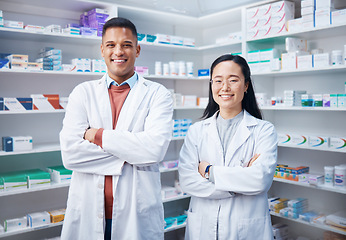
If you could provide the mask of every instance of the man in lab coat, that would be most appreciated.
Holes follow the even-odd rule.
[[[73,171],[62,234],[62,239],[84,240],[89,239],[118,239],[125,240],[148,239],[152,240],[164,238],[163,209],[160,191],[161,187],[160,182],[159,163],[163,158],[168,147],[172,133],[172,99],[168,90],[160,84],[146,80],[137,74],[134,70],[135,59],[140,55],[140,48],[138,44],[136,27],[129,20],[122,18],[113,18],[105,23],[102,36],[101,52],[107,66],[107,73],[99,80],[85,82],[77,86],[70,95],[62,130],[60,134],[61,151],[64,166]]]

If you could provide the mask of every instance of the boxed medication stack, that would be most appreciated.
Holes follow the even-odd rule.
[[[0,27],[3,27],[4,25],[3,15],[3,11],[1,9],[0,12]]]
[[[334,0],[315,0],[315,27],[322,27],[329,26],[331,23],[331,11],[334,10]]]
[[[80,28],[79,24],[71,23],[69,24],[68,24],[64,27],[66,28],[63,28],[62,32],[66,34],[75,35],[80,35]]]
[[[301,100],[302,94],[306,94],[306,91],[302,90],[285,90],[284,93],[284,99],[283,99],[285,107],[286,106],[301,106]]]
[[[307,211],[308,211],[308,200],[304,198],[296,198],[298,199],[293,199],[288,201],[287,206],[286,208],[280,210],[280,215],[284,215],[283,216],[292,218],[297,219],[299,218],[299,214],[303,213]]]
[[[175,119],[172,121],[173,127],[173,137],[181,137],[186,136],[188,129],[191,125],[192,124],[192,120],[190,119]]]
[[[3,187],[2,186],[3,190],[8,191],[16,190],[27,189],[27,177],[25,173],[25,171],[16,171],[18,172],[14,172],[4,173],[0,175],[0,183]]]
[[[289,235],[288,226],[285,224],[281,223],[277,223],[272,226],[273,228],[273,236],[275,240],[288,240],[288,233]]]
[[[269,207],[270,211],[277,213],[279,213],[281,209],[285,208],[286,206],[287,208],[287,204],[289,199],[283,198],[279,198],[279,199],[269,202]]]
[[[28,66],[28,55],[15,54],[11,54],[6,57],[9,61],[9,65],[10,69],[17,70],[26,70]]]
[[[49,173],[39,169],[31,169],[33,170],[28,170],[26,171],[28,186],[28,188],[33,188],[46,185],[50,185],[51,182]]]
[[[103,9],[95,8],[89,11],[88,12],[88,23],[91,29],[92,28],[97,29],[97,36],[102,36],[103,25],[104,25],[109,15],[107,10]]]
[[[91,59],[81,58],[75,58],[70,61],[73,63],[70,63],[74,66],[74,70],[72,71],[81,72],[91,72],[92,68],[92,63]],[[102,65],[97,65],[99,66],[94,65],[94,67],[95,71],[97,66],[99,71],[100,70],[101,70]],[[101,62],[100,64],[102,64]]]
[[[43,70],[61,71],[62,69],[62,54],[61,50],[52,48],[50,47],[46,47],[41,49],[39,54],[40,58],[35,60],[37,61],[35,62],[42,63],[43,65]]]
[[[287,21],[294,18],[294,3],[287,1],[279,1],[270,4],[266,4],[261,6],[252,8],[247,10],[247,35],[249,40],[259,38],[261,38],[273,35],[278,35],[282,33],[287,32]]]
[[[302,23],[301,30],[303,30],[304,31],[315,27],[315,0],[302,0],[301,3],[301,14],[302,18],[301,19]]]

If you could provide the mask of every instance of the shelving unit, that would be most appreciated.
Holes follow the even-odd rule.
[[[30,24],[64,24],[78,21],[81,13],[96,7],[109,9],[112,14],[131,19],[137,27],[138,32],[151,34],[162,33],[195,38],[197,47],[185,47],[141,42],[142,49],[140,57],[136,61],[136,66],[147,66],[153,72],[155,61],[167,62],[184,60],[194,62],[194,69],[209,68],[213,60],[221,54],[233,52],[242,52],[245,58],[247,51],[270,48],[283,48],[285,36],[309,39],[314,48],[324,48],[326,52],[339,48],[346,42],[346,24],[334,25],[294,33],[290,32],[281,35],[252,40],[246,38],[246,10],[251,7],[277,1],[270,0],[197,18],[112,4],[100,1],[77,1],[61,0],[53,3],[42,0],[38,0],[30,3],[24,0],[7,0],[0,3],[0,9],[4,11],[4,19],[20,20],[23,15],[23,22]],[[1,126],[0,131],[1,135],[32,135],[34,140],[34,149],[30,151],[12,153],[0,152],[0,159],[2,166],[0,173],[45,165],[52,166],[61,161],[58,135],[62,125],[65,110],[47,111],[33,111],[22,112],[0,111]],[[70,59],[77,57],[101,59],[100,46],[101,38],[47,33],[37,33],[21,30],[0,27],[1,52],[28,54],[30,58],[35,57],[39,49],[48,45],[63,50],[63,63],[68,63]],[[264,92],[271,96],[281,95],[285,89],[307,90],[314,92],[324,91],[332,93],[344,88],[346,65],[322,68],[252,74],[255,92]],[[265,119],[271,121],[279,132],[289,131],[318,134],[330,136],[339,136],[346,131],[344,123],[346,109],[334,108],[267,106],[262,108]],[[89,73],[46,71],[39,72],[4,70],[0,70],[0,97],[16,97],[27,96],[34,93],[58,93],[63,97],[67,97],[74,87],[81,82],[100,78],[103,73]],[[323,211],[332,212],[340,209],[345,201],[345,191],[321,186],[317,187],[275,179],[269,194],[288,198],[307,197],[312,204]],[[323,172],[323,165],[335,165],[345,163],[345,153],[340,151],[314,151],[310,148],[299,148],[291,146],[279,146],[278,153],[279,162],[291,165],[309,165],[312,172]],[[196,95],[200,97],[208,97],[208,85],[209,77],[177,77],[148,75],[147,79],[161,83],[167,87],[185,95]],[[7,206],[13,210],[11,215],[7,212],[0,216],[0,225],[4,219],[22,216],[28,212],[43,211],[40,207],[34,204],[29,206],[27,211],[16,207],[16,197],[26,198],[34,193],[40,196],[53,189],[66,190],[69,184],[60,184],[24,191],[0,192],[0,206]],[[190,196],[185,195],[164,200],[165,217],[176,216],[186,210]],[[191,118],[194,122],[200,120],[203,108],[197,107],[175,107],[173,119]],[[164,160],[178,159],[184,137],[173,138]],[[305,230],[306,222],[293,220],[301,226],[294,230],[293,236],[302,235],[313,238],[320,236],[323,230],[331,230],[328,226],[307,235]],[[223,37],[227,33],[242,31],[242,41],[215,44],[216,38]],[[161,174],[162,182],[171,186],[177,176],[177,169],[163,169]],[[182,236],[184,224],[165,229],[165,239],[176,239]],[[66,206],[66,195],[61,202],[53,204],[57,209]],[[16,240],[16,233],[5,233],[0,236]],[[35,233],[36,229],[26,230],[19,234]],[[46,228],[61,227],[61,223],[47,226]],[[281,220],[274,214],[273,223]],[[294,0],[298,7],[300,1]],[[30,234],[33,239],[40,238]],[[51,13],[46,9],[55,9]],[[323,203],[330,202],[330,206]],[[177,229],[177,235],[173,235]]]
[[[345,231],[343,231],[331,226],[325,225],[314,223],[310,223],[306,221],[285,217],[273,212],[271,212],[271,215],[280,218],[285,219],[302,224],[303,224],[314,227],[320,229],[329,231],[337,233],[344,235],[346,235]]]

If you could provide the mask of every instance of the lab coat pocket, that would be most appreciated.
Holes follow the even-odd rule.
[[[201,231],[202,219],[201,214],[200,214],[197,212],[191,212],[190,209],[187,213],[187,220],[186,233],[187,231],[186,238],[188,240],[199,240]]]
[[[128,130],[132,132],[139,132],[144,130],[145,121],[149,111],[149,108],[144,108],[142,109],[138,109],[135,113],[131,123]]]
[[[158,207],[162,207],[161,205],[162,199],[161,201],[161,196],[160,171],[140,170],[137,167],[137,183],[136,181],[138,194],[137,200],[138,202],[138,211],[142,213],[147,212]]]
[[[272,234],[271,224],[270,217],[266,216],[268,217],[252,218],[239,220],[238,227],[239,240],[251,240],[258,239],[269,240],[273,239]]]

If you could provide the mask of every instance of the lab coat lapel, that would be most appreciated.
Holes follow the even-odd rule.
[[[148,88],[146,84],[141,76],[138,76],[138,81],[130,91],[122,107],[116,127],[117,129],[128,130],[129,127],[132,121],[135,114],[143,100],[148,91]]]
[[[207,138],[210,139],[210,146],[216,146],[215,153],[216,156],[214,156],[216,162],[212,163],[212,164],[216,165],[223,166],[224,163],[223,162],[224,157],[223,150],[217,127],[216,122],[216,120],[218,113],[217,111],[213,116],[206,121],[206,124],[210,124],[209,125],[207,132]]]
[[[110,102],[107,84],[106,81],[106,75],[104,75],[99,81],[96,88],[96,96],[98,99],[97,103],[98,105],[99,112],[102,119],[102,126],[98,126],[107,129],[112,129],[112,115]]]
[[[236,152],[245,142],[249,137],[250,135],[250,130],[247,128],[250,126],[258,124],[256,123],[255,118],[251,116],[248,112],[244,110],[244,116],[230,143],[227,148],[226,153],[225,162],[225,166],[229,166],[231,163],[234,156]]]

